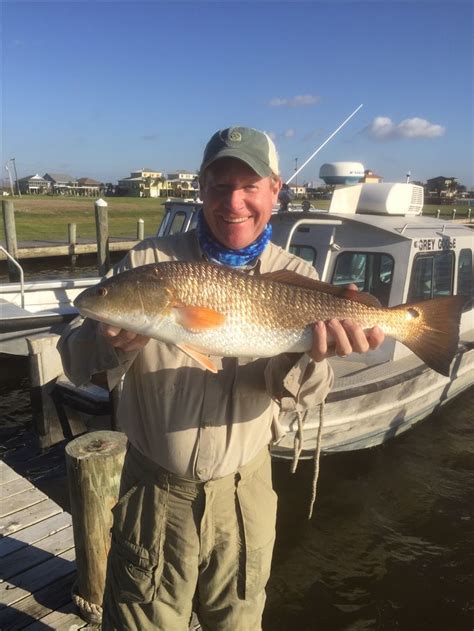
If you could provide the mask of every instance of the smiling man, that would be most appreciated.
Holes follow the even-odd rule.
[[[120,498],[115,508],[104,605],[103,629],[187,631],[193,606],[204,629],[211,631],[256,631],[260,630],[274,542],[277,498],[272,488],[269,446],[283,434],[278,422],[279,410],[302,410],[320,405],[330,389],[334,378],[326,357],[377,348],[384,336],[377,328],[366,335],[358,325],[350,321],[315,322],[313,347],[310,352],[252,359],[212,357],[219,370],[216,375],[205,370],[175,346],[86,319],[73,322],[61,337],[60,349],[66,374],[77,384],[88,382],[93,374],[107,370],[110,387],[124,376],[122,393],[117,413],[118,422],[130,441],[122,474]],[[196,230],[160,239],[147,239],[134,248],[111,273],[150,263],[175,260],[208,261],[237,268],[250,275],[285,269],[316,278],[315,268],[271,243],[270,217],[281,187],[276,149],[268,135],[252,128],[235,127],[216,132],[206,146],[200,172],[201,194],[204,204]],[[333,336],[336,345],[328,348],[327,333]]]

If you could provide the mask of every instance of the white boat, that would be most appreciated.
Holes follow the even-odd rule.
[[[447,378],[429,368],[403,345],[389,337],[378,351],[330,360],[336,376],[335,384],[325,403],[323,411],[322,452],[348,451],[375,446],[404,431],[474,384],[473,253],[474,232],[468,227],[457,223],[422,216],[423,190],[411,184],[379,184],[361,184],[335,189],[329,211],[302,211],[298,206],[287,212],[273,212],[273,241],[312,263],[322,280],[335,284],[355,283],[359,289],[374,294],[384,306],[393,306],[412,300],[421,300],[443,295],[464,294],[469,298],[461,319],[459,347]],[[163,236],[192,228],[201,204],[196,202],[172,202],[168,206],[157,236]],[[292,458],[298,421],[294,414],[280,414],[280,420],[287,433],[272,450],[276,457]],[[308,412],[305,419],[301,457],[311,457],[315,450],[321,414],[319,409]]]
[[[329,211],[302,211],[299,206],[281,214],[276,208],[272,217],[273,241],[312,262],[322,280],[336,284],[355,283],[359,289],[373,294],[387,307],[410,301],[459,293],[470,297],[461,319],[459,348],[447,377],[430,369],[403,345],[388,338],[380,349],[365,354],[330,359],[336,378],[334,387],[327,398],[322,416],[319,408],[308,412],[305,419],[301,457],[310,457],[315,450],[320,421],[323,417],[322,452],[330,452],[360,449],[377,445],[404,431],[474,384],[473,232],[470,228],[454,222],[425,217],[420,214],[423,203],[422,189],[412,184],[357,184],[335,190]],[[20,284],[0,285],[3,331],[0,327],[0,351],[9,344],[24,345],[25,329],[31,331],[36,326],[53,332],[76,314],[72,301],[83,288],[97,282],[97,278],[76,280],[25,283],[23,287],[24,304],[22,308]],[[189,201],[169,201],[157,237],[193,229],[201,203]],[[280,420],[287,432],[273,450],[276,457],[292,458],[297,418],[290,414],[281,414]]]

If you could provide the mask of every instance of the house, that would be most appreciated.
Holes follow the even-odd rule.
[[[435,203],[449,203],[455,199],[457,192],[457,178],[453,177],[438,176],[427,180],[425,190],[425,199]]]
[[[18,183],[21,194],[47,194],[50,190],[50,182],[38,174],[34,175],[30,175],[19,179]]]
[[[148,169],[139,170],[131,172],[130,177],[123,178],[118,181],[117,194],[124,196],[147,197],[155,198],[160,196],[161,192],[165,190],[165,179],[162,172],[155,171]]]
[[[383,177],[379,175],[378,175],[369,169],[365,170],[364,171],[364,177],[361,182],[368,183],[380,183],[383,181]]]
[[[166,191],[168,196],[185,197],[193,197],[199,189],[198,174],[194,172],[179,170],[180,171],[169,173],[166,182]]]
[[[100,182],[90,178],[85,177],[81,178],[78,178],[78,194],[82,196],[98,196],[102,195],[105,189],[104,185]]]
[[[78,195],[78,183],[76,179],[69,174],[61,173],[47,173],[42,177],[50,183],[50,192],[54,195]]]

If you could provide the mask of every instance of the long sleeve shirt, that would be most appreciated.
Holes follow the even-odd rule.
[[[325,398],[333,383],[333,373],[327,361],[316,363],[306,354],[283,354],[269,358],[211,357],[219,371],[215,374],[207,371],[175,346],[153,339],[140,351],[125,352],[114,348],[99,332],[95,320],[77,318],[65,330],[58,345],[66,374],[72,382],[78,385],[88,382],[95,373],[107,372],[109,387],[113,387],[124,377],[117,415],[120,428],[139,451],[166,469],[180,476],[204,481],[221,477],[233,472],[256,456],[264,446],[281,437],[284,432],[278,421],[279,411],[302,410],[317,407]],[[150,263],[176,260],[203,261],[195,231],[158,239],[147,239],[134,248],[111,273],[119,273],[130,268]],[[258,273],[264,273],[285,268],[310,277],[317,277],[313,266],[270,243],[259,258]]]

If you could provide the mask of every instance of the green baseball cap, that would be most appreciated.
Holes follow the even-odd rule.
[[[213,135],[206,146],[200,170],[200,175],[214,162],[219,159],[228,157],[238,159],[244,162],[261,177],[267,177],[273,174],[279,175],[278,155],[273,141],[266,133],[253,128],[245,127],[232,127],[220,130]]]

